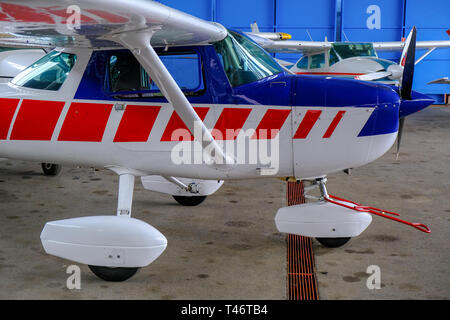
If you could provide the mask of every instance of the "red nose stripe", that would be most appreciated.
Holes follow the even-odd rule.
[[[58,139],[60,141],[72,141],[95,142],[101,142],[112,108],[111,104],[78,103],[72,103],[64,122]]]
[[[242,128],[250,113],[252,109],[242,108],[225,108],[222,112],[212,132],[213,137],[217,140],[235,140],[239,132]]]
[[[268,109],[263,118],[259,124],[252,138],[253,139],[274,139],[285,122],[287,118],[290,113],[290,110],[276,109]]]
[[[46,141],[51,140],[54,129],[66,102],[50,101],[23,100],[14,125],[11,135],[11,140],[27,140]]]
[[[127,105],[126,109],[122,118],[114,139],[114,142],[146,142],[154,125],[156,119],[161,108],[160,106]]]
[[[19,99],[15,99],[1,98],[0,101],[0,140],[4,140],[7,139],[7,135],[11,124],[12,119],[16,110],[18,104],[20,100]]]
[[[337,126],[341,120],[344,115],[346,111],[339,111],[331,123],[329,127],[323,137],[324,138],[330,138],[331,136],[334,132]]]
[[[165,142],[170,141],[179,141],[178,137],[175,131],[182,130],[186,130],[186,132],[190,132],[182,120],[175,111],[174,111],[162,136],[161,141]],[[196,107],[194,109],[199,117],[203,122],[209,110],[209,107]],[[193,135],[191,134],[190,140],[186,141],[193,141]],[[172,134],[176,134],[175,135],[172,140]],[[182,131],[179,132],[182,133]]]
[[[306,139],[308,135],[320,116],[322,111],[320,110],[308,110],[299,126],[299,127],[296,133],[293,138],[296,139]]]

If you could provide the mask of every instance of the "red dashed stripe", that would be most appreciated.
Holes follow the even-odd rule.
[[[16,99],[0,98],[0,140],[4,140],[7,139],[8,132],[17,107],[20,100],[21,99]]]
[[[173,141],[180,141],[174,136],[172,140],[172,137],[176,130],[185,129],[188,133],[189,131],[188,129],[182,120],[174,110],[170,119],[162,136],[161,140],[162,142]],[[197,114],[202,121],[204,120],[210,108],[206,107],[195,107],[194,109]],[[191,135],[190,140],[191,142],[194,138],[192,134]]]
[[[320,116],[322,112],[321,110],[308,110],[299,126],[299,127],[296,133],[293,138],[294,139],[306,139],[310,132]]]
[[[291,111],[284,109],[268,109],[263,118],[259,124],[252,138],[253,139],[274,139],[277,135],[281,128],[285,122]]]
[[[224,108],[212,132],[213,137],[217,140],[235,140],[246,121],[252,109],[248,108]],[[231,136],[229,133],[227,137],[227,130],[233,134]]]
[[[59,135],[58,141],[72,141],[95,142],[101,142],[112,108],[111,104],[79,103],[76,102],[71,104]]]
[[[323,137],[324,138],[330,138],[331,136],[334,132],[337,126],[341,120],[344,115],[346,111],[339,111],[331,123],[329,127]]]
[[[12,131],[10,140],[33,140],[46,141],[51,140],[54,129],[66,102],[50,101],[23,100]]]
[[[161,107],[159,106],[127,105],[126,109],[122,118],[114,139],[114,142],[146,142],[148,139]]]

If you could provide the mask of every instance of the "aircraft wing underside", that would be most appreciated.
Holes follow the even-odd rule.
[[[76,0],[68,2],[63,0],[16,0],[2,1],[0,3],[0,45],[12,46],[65,47],[84,47],[89,48],[114,47],[121,46],[112,38],[120,34],[149,29],[153,30],[151,45],[155,47],[190,45],[197,45],[222,40],[226,35],[226,29],[219,24],[205,21],[153,1],[139,0]]]

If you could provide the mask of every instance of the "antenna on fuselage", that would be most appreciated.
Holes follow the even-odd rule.
[[[312,37],[308,29],[306,29],[306,31],[311,41],[315,41],[312,39]]]

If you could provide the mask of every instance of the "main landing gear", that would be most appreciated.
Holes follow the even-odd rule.
[[[44,174],[48,176],[56,176],[61,172],[62,166],[57,164],[46,163],[42,163],[41,166]]]
[[[143,221],[131,217],[131,210],[135,179],[141,173],[122,168],[111,167],[110,169],[119,175],[119,185],[117,215],[92,216],[47,222],[41,234],[41,240],[46,253],[79,263],[88,265],[91,271],[98,277],[106,281],[111,281],[115,282],[124,281],[135,275],[139,268],[147,266],[160,256],[167,246],[167,239],[155,228]]]
[[[196,206],[200,204],[205,200],[207,196],[173,196],[174,199],[180,204],[184,206]]]

